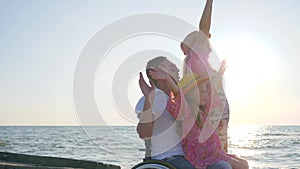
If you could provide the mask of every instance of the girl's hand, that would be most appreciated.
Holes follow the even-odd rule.
[[[218,73],[220,74],[218,75],[223,75],[227,67],[227,64],[225,60],[224,59],[221,63]]]

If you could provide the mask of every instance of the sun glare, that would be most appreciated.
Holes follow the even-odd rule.
[[[268,44],[264,42],[258,38],[252,36],[242,35],[235,36],[231,36],[222,40],[217,49],[218,56],[222,59],[226,60],[228,67],[225,72],[226,88],[227,86],[231,93],[240,98],[244,98],[246,96],[250,96],[253,91],[257,90],[269,77],[269,73],[273,69],[272,65],[274,65],[274,58],[272,58],[273,55]],[[272,64],[269,63],[272,61]]]

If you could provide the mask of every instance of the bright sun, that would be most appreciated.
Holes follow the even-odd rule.
[[[268,46],[269,45],[258,38],[252,36],[242,35],[234,35],[236,36],[231,36],[222,40],[217,47],[217,51],[218,55],[221,60],[226,60],[228,66],[225,72],[225,76],[226,86],[230,91],[231,94],[241,99],[245,99],[249,97],[254,92],[264,83],[268,80],[270,73],[273,69],[272,65],[274,65],[274,60],[272,52]]]

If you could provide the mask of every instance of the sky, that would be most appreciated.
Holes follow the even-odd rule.
[[[0,0],[0,125],[74,125],[85,124],[78,108],[82,102],[75,102],[77,96],[74,92],[74,80],[77,68],[84,59],[84,52],[92,42],[100,42],[96,45],[105,44],[107,39],[101,39],[99,32],[121,19],[140,14],[153,13],[172,16],[181,19],[197,28],[204,5],[204,0],[192,0],[180,1],[164,0],[140,1],[136,0],[118,1],[114,0],[106,1],[90,0],[86,1],[74,0],[46,0],[42,1],[34,0]],[[212,36],[211,43],[220,60],[226,60],[228,66],[224,75],[224,85],[231,109],[230,125],[300,125],[300,87],[299,72],[300,54],[297,43],[300,38],[300,31],[299,12],[300,0],[246,0],[242,1],[236,0],[219,1],[215,0],[213,6],[213,14],[211,32]],[[133,110],[135,104],[142,95],[138,87],[138,71],[143,71],[144,65],[134,63],[134,57],[143,57],[151,49],[150,54],[163,52],[170,54],[171,58],[179,67],[184,57],[179,48],[179,41],[163,35],[145,33],[121,39],[111,47],[97,64],[97,70],[94,75],[93,96],[96,103],[98,116],[88,118],[101,118],[101,123],[108,125],[136,125],[137,119]],[[127,76],[124,66],[125,62],[135,71],[131,76]],[[117,82],[121,77],[128,77],[128,83],[122,86]],[[126,30],[126,24],[109,33],[115,33],[112,38],[117,37],[119,29]],[[126,98],[124,102],[120,103],[119,98]],[[156,23],[158,27],[164,24]]]

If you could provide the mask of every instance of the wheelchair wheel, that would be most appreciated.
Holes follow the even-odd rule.
[[[176,169],[175,167],[168,163],[160,160],[149,160],[145,161],[134,166],[132,169]]]

